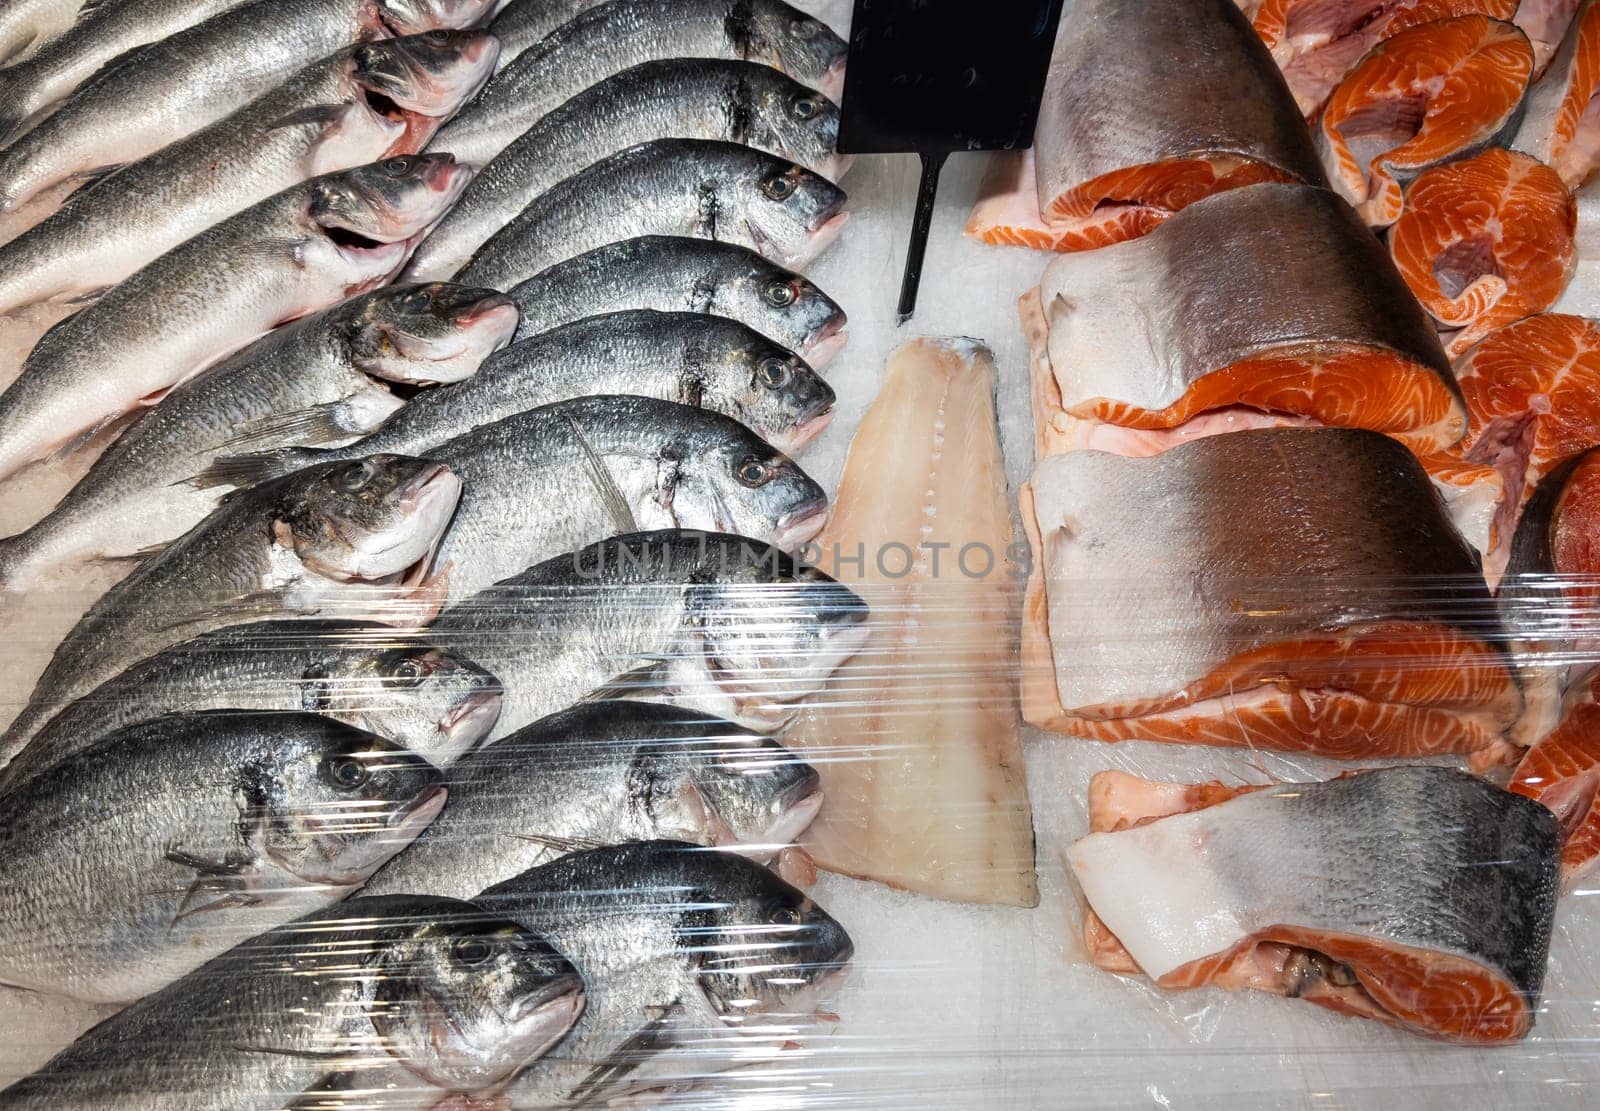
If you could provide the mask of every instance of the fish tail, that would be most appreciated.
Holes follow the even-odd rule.
[[[267,452],[219,456],[187,483],[198,489],[208,489],[221,486],[243,488],[299,470],[318,461],[321,453],[311,449],[286,448]]]

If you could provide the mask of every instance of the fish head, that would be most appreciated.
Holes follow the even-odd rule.
[[[469,378],[489,355],[511,343],[519,317],[513,300],[499,292],[444,283],[420,285],[389,286],[368,295],[352,324],[348,340],[352,365],[361,372],[386,381],[417,385],[452,383]]]
[[[707,722],[704,736],[687,749],[697,790],[714,820],[715,845],[736,850],[754,850],[766,857],[793,843],[815,818],[823,801],[820,777],[815,769],[776,740],[726,721]]]
[[[742,51],[747,60],[758,61],[795,76],[807,85],[820,90],[827,96],[836,99],[842,94],[844,69],[848,51],[847,43],[820,20],[780,0],[761,0],[748,6],[747,16],[737,32],[742,38]]]
[[[775,70],[759,69],[741,74],[739,95],[748,101],[743,113],[748,131],[742,140],[765,149],[787,152],[798,163],[814,169],[831,181],[837,181],[849,167],[851,159],[837,151],[840,122],[840,107],[829,98]]]
[[[479,1091],[499,1085],[557,1044],[580,1018],[585,1004],[584,982],[575,967],[547,941],[519,926],[465,904],[460,913],[431,916],[386,951],[376,983],[372,1022],[387,1050],[412,1072],[442,1090]]]
[[[425,232],[449,210],[469,182],[472,171],[445,152],[394,157],[324,177],[312,182],[309,217],[341,250],[358,253],[409,242]]]
[[[741,318],[750,320],[759,331],[795,350],[814,367],[824,367],[843,345],[847,316],[842,308],[810,280],[789,269],[751,253],[735,262],[736,271],[725,275],[719,288],[727,290],[727,300],[737,303]]]
[[[416,838],[439,813],[445,802],[445,775],[428,761],[383,738],[326,718],[324,728],[304,730],[292,743],[280,741],[248,772],[242,793],[248,800],[247,812],[256,818],[265,854],[280,867],[307,883],[346,885],[360,882]]]
[[[363,85],[404,111],[435,120],[451,116],[483,87],[493,74],[500,50],[500,40],[485,30],[434,30],[397,39],[368,44],[362,74]]]
[[[473,27],[486,20],[496,7],[496,0],[376,0],[377,16],[382,23],[394,36],[405,36],[435,30]]]
[[[449,468],[436,462],[395,455],[378,455],[311,468],[286,477],[273,535],[279,546],[290,548],[307,571],[333,581],[399,585],[413,582],[425,573],[459,501],[462,482]]]
[[[750,173],[740,181],[737,202],[751,239],[762,254],[790,266],[801,266],[813,259],[835,239],[849,217],[843,210],[847,194],[822,176],[786,160],[771,158],[750,159]]]
[[[835,391],[804,360],[763,337],[757,336],[728,350],[714,354],[717,361],[704,367],[725,392],[722,411],[733,413],[743,423],[782,451],[793,452],[811,441],[830,422],[836,399]]]
[[[768,540],[788,549],[813,539],[825,521],[828,504],[826,491],[795,462],[732,418],[701,410],[699,419],[690,423],[684,434],[662,449],[671,464],[672,483],[666,497],[676,523],[683,527],[701,527]]]

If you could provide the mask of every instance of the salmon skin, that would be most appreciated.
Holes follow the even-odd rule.
[[[1214,784],[1194,787],[1147,783],[1119,773],[1101,773],[1089,786],[1094,831],[1065,851],[1089,907],[1087,936],[1097,963],[1116,971],[1141,971],[1162,988],[1181,990],[1207,985],[1274,992],[1349,1015],[1388,1022],[1424,1036],[1481,1046],[1514,1042],[1530,1033],[1543,981],[1556,904],[1560,831],[1550,811],[1458,770],[1403,766],[1352,774],[1321,783],[1294,783],[1238,792]]]
[[[1518,0],[1259,0],[1252,4],[1241,4],[1282,70],[1300,109],[1309,117],[1319,109],[1342,78],[1377,44],[1411,26],[1459,15],[1481,14],[1508,21],[1518,10]]]
[[[1548,164],[1571,190],[1583,184],[1600,164],[1600,78],[1600,4],[1586,0],[1573,21],[1551,66],[1529,91],[1523,120],[1510,146]]]
[[[1063,409],[1070,415],[1140,429],[1171,429],[1211,410],[1236,406],[1307,418],[1324,425],[1369,428],[1397,436],[1422,451],[1436,451],[1456,443],[1466,431],[1466,407],[1433,329],[1379,244],[1350,207],[1328,190],[1303,185],[1262,184],[1213,196],[1184,210],[1141,239],[1054,260],[1041,281],[1049,354]]]
[[[1174,212],[1217,191],[1270,180],[1318,183],[1324,180],[1305,126],[1268,52],[1231,0],[1081,0],[1063,20],[1042,104],[1035,145],[1036,205],[1030,217],[1022,195],[1016,199],[1022,215],[1010,218],[1037,224],[1041,214],[1054,250],[1084,250],[1144,234]],[[985,191],[986,211],[1002,216],[1001,195]],[[973,230],[980,238],[1014,233],[990,231],[982,219]]]
[[[1551,307],[1561,295],[1577,265],[1577,207],[1558,173],[1528,155],[1492,148],[1472,158],[1431,169],[1420,175],[1405,192],[1403,211],[1387,236],[1392,257],[1407,285],[1442,328],[1455,330],[1447,342],[1447,351],[1458,356],[1495,329]]]
[[[1533,52],[1524,33],[1513,24],[1480,16],[1463,16],[1410,27],[1375,47],[1332,93],[1315,127],[1316,144],[1332,184],[1375,227],[1387,227],[1401,215],[1402,186],[1430,167],[1471,155],[1514,134],[1533,67]]]
[[[1529,749],[1517,767],[1508,789],[1540,802],[1554,812],[1565,834],[1561,854],[1561,873],[1568,882],[1588,871],[1600,853],[1600,671],[1592,671],[1569,689],[1557,725]]]
[[[1474,553],[1450,522],[1422,467],[1403,445],[1379,433],[1356,429],[1276,428],[1205,437],[1142,460],[1086,450],[1042,460],[1031,479],[1036,563],[1047,585],[1046,620],[1060,717],[1044,720],[1024,706],[1034,724],[1086,738],[1258,747],[1352,758],[1491,751],[1520,710],[1521,698],[1502,645],[1504,634]]]
[[[1522,0],[1516,12],[1515,21],[1527,34],[1535,54],[1537,74],[1543,72],[1558,50],[1582,0]]]

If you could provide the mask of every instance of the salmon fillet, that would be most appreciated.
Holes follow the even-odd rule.
[[[1254,787],[1160,784],[1115,772],[1098,774],[1089,786],[1091,833],[1065,852],[1086,901],[1084,935],[1093,964],[1112,972],[1147,975],[1164,989],[1258,990],[1301,999],[1347,1015],[1384,1021],[1432,1038],[1475,1044],[1502,1044],[1524,1038],[1533,1026],[1553,926],[1559,833],[1551,814],[1467,774],[1443,768],[1401,767],[1352,774],[1321,783]]]
[[[1446,344],[1450,355],[1459,355],[1497,328],[1549,308],[1561,296],[1577,264],[1577,208],[1566,186],[1553,170],[1530,156],[1494,148],[1468,159],[1422,172],[1405,192],[1403,211],[1388,233],[1388,243],[1394,262],[1412,292],[1442,328],[1456,330]]]
[[[1586,0],[1569,27],[1558,53],[1546,72],[1529,91],[1524,117],[1510,145],[1552,167],[1569,190],[1581,186],[1600,163],[1600,4]]]
[[[1600,671],[1594,671],[1575,684],[1565,700],[1558,724],[1528,750],[1517,767],[1508,789],[1542,803],[1556,815],[1565,837],[1561,853],[1561,869],[1564,879],[1571,880],[1586,872],[1600,855],[1600,698]]]
[[[1413,26],[1380,43],[1342,81],[1328,99],[1313,133],[1329,179],[1373,227],[1388,227],[1402,211],[1402,186],[1428,168],[1471,155],[1507,136],[1515,126],[1533,67],[1533,54],[1525,35],[1514,24],[1471,14]]]

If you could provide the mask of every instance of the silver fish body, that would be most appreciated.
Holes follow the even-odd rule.
[[[449,802],[430,830],[382,868],[363,889],[369,893],[413,892],[466,897],[574,850],[636,841],[671,839],[767,856],[782,849],[802,833],[823,802],[817,772],[774,740],[692,709],[629,701],[589,702],[540,720],[458,763],[451,773]]]
[[[668,138],[728,141],[781,156],[834,181],[841,176],[848,162],[836,153],[839,113],[833,102],[770,67],[744,62],[676,59],[640,65],[590,88],[542,118],[483,167],[458,204],[415,253],[406,273],[413,278],[447,277],[463,269],[481,245],[544,193],[599,161],[638,144]]]
[[[503,68],[546,36],[588,9],[597,6],[606,0],[513,0],[503,6],[489,26],[504,45],[498,67]]]
[[[0,66],[14,65],[37,52],[42,46],[71,27],[88,0],[12,0],[0,14]]]
[[[557,264],[605,245],[645,235],[687,236],[743,245],[789,267],[804,265],[834,240],[846,222],[845,194],[827,180],[788,161],[735,144],[714,141],[669,139],[643,143],[602,160],[537,197],[510,223],[489,237],[460,274],[461,281],[505,290]]]
[[[246,938],[341,899],[430,822],[444,803],[443,775],[426,761],[372,735],[311,713],[222,713],[170,716],[131,727],[11,787],[0,826],[0,883],[7,905],[0,979],[11,984],[92,1001],[128,1001],[157,990]]]
[[[450,151],[466,162],[486,163],[543,116],[586,89],[641,63],[673,58],[714,58],[760,62],[782,71],[802,83],[835,97],[841,92],[845,44],[821,22],[777,0],[615,0],[580,13],[523,52],[434,140],[433,149]]]
[[[570,962],[540,937],[459,900],[407,896],[352,899],[255,937],[95,1027],[35,1073],[0,1093],[0,1108],[105,1111],[133,1106],[152,1111],[275,1111],[347,1068],[369,1092],[395,1092],[400,1098],[489,1089],[544,1052],[570,1028],[584,1006],[582,982]]]

